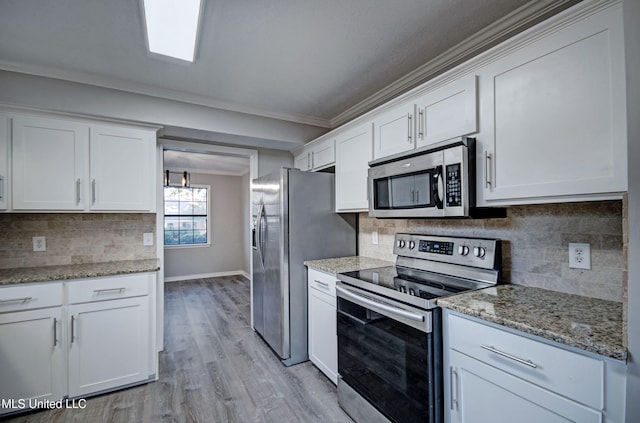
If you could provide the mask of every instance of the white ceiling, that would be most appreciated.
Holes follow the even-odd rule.
[[[139,0],[0,0],[0,70],[47,77],[125,91],[207,107],[212,110],[227,109],[252,119],[250,126],[236,116],[227,120],[235,129],[221,129],[220,121],[209,120],[211,125],[189,126],[181,116],[178,124],[152,118],[151,123],[163,125],[166,133],[184,139],[272,148],[289,149],[310,138],[268,131],[268,125],[275,122],[295,123],[281,131],[295,131],[304,127],[316,136],[365,112],[474,54],[578,0],[206,0],[195,64],[180,64],[147,54]],[[73,112],[66,103],[60,110]]]

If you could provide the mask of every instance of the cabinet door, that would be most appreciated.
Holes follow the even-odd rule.
[[[130,384],[148,379],[149,375],[149,339],[148,296],[117,300],[105,301],[73,305],[69,307],[69,323],[70,327],[69,346],[69,396],[74,397]]]
[[[311,150],[304,150],[295,156],[294,157],[294,167],[303,171],[311,170]]]
[[[8,207],[8,157],[9,140],[8,123],[8,119],[6,115],[0,113],[0,210],[6,210]]]
[[[372,123],[367,123],[338,135],[336,139],[336,166],[335,170],[336,196],[336,212],[347,211],[367,211],[369,207],[368,202],[368,189],[367,185],[368,167],[368,162],[373,159],[372,148]]]
[[[81,210],[85,208],[83,191],[86,187],[87,167],[88,126],[69,121],[36,117],[15,117],[13,121],[13,138],[12,161],[13,169],[12,182],[13,210]]]
[[[401,105],[382,113],[374,119],[374,159],[377,159],[410,150],[415,148],[413,115],[414,117],[414,103]]]
[[[16,403],[14,408],[0,408],[0,413],[12,411],[29,407],[28,400],[59,400],[65,395],[63,379],[62,313],[60,307],[0,314],[0,398],[4,400],[26,400],[26,404],[22,405]]]
[[[334,164],[335,162],[335,141],[333,138],[314,143],[312,150],[312,167],[314,170],[324,168]]]
[[[337,362],[336,301],[335,297],[310,286],[309,291],[309,359],[335,384],[337,384]]]
[[[445,420],[454,423],[509,423],[513,422],[526,423],[557,423],[564,422],[601,423],[602,413],[558,395],[453,350],[449,350],[450,367],[447,372],[450,379],[450,392],[446,393],[445,405],[449,419]]]
[[[485,174],[479,179],[485,200],[496,200],[569,196],[623,192],[627,190],[626,128],[624,50],[622,27],[622,5],[618,4],[528,44],[490,64],[480,71],[481,101],[482,105],[481,134],[478,138],[484,151],[477,166]]]
[[[474,133],[478,131],[477,94],[477,79],[475,75],[468,75],[424,95],[417,102],[418,111],[416,135],[416,144],[418,148],[449,139]]]
[[[154,160],[155,136],[154,131],[148,131],[114,127],[104,127],[92,126],[90,136],[91,209],[97,211],[109,211],[113,210],[132,211],[147,211],[153,209],[154,195],[155,191],[153,165]]]

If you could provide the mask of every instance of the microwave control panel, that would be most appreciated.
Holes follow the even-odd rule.
[[[460,163],[449,165],[446,166],[446,207],[457,207],[462,205],[462,188],[461,167]]]

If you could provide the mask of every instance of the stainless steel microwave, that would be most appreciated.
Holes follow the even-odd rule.
[[[434,147],[422,149],[369,162],[368,179],[369,201],[369,216],[380,218],[443,217],[471,217],[475,204],[475,139],[462,137]]]

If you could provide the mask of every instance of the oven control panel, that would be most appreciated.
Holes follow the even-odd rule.
[[[432,235],[404,234],[400,233],[395,235],[395,240],[393,253],[401,256],[464,265],[489,269],[501,268],[500,240],[480,238],[447,237]]]

